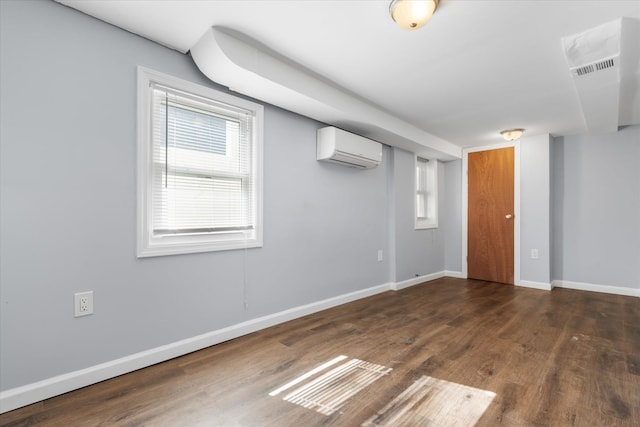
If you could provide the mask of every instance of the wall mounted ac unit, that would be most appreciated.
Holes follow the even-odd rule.
[[[317,160],[326,161],[352,167],[364,169],[377,167],[380,163],[382,158],[382,144],[377,142],[345,131],[334,127],[325,127],[317,130]]]

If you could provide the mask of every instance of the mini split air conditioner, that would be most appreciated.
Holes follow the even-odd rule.
[[[340,164],[346,166],[364,169],[377,167],[380,163],[382,158],[382,144],[374,141],[342,130],[334,127],[327,127],[318,129],[317,134],[317,160],[325,161]]]

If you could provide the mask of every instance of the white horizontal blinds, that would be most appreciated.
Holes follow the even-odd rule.
[[[419,219],[423,219],[427,218],[427,198],[428,194],[427,177],[427,160],[421,158],[417,158],[416,167],[416,217]]]
[[[252,209],[253,192],[251,140],[252,113],[216,102],[203,99],[158,85],[152,85],[153,159],[153,235],[158,236],[166,235],[234,232],[253,229],[255,221]]]

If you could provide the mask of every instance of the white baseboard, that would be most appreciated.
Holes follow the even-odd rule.
[[[554,285],[550,283],[538,282],[532,281],[520,280],[520,282],[515,286],[525,287],[535,289],[550,291],[553,289]]]
[[[247,321],[221,329],[161,346],[83,369],[64,374],[23,386],[0,392],[0,414],[65,393],[174,358],[275,325],[320,311],[390,290],[399,290],[446,276],[461,277],[461,273],[444,271],[421,276],[400,282],[391,282],[319,301]]]
[[[5,412],[108,379],[146,367],[278,324],[333,307],[390,290],[399,290],[446,276],[464,278],[461,272],[443,271],[417,277],[400,282],[392,282],[345,294],[279,312],[179,341],[80,370],[61,375],[23,386],[0,392],[0,414]],[[550,284],[530,281],[521,281],[519,286],[548,290],[556,287],[640,297],[640,289],[557,280]]]
[[[390,283],[390,289],[396,291],[403,289],[423,283],[429,281],[437,279],[445,276],[445,271],[440,271],[442,272],[438,272],[425,275],[419,276],[399,282],[394,282]]]
[[[567,281],[563,280],[556,280],[552,282],[554,287],[580,290],[612,294],[630,296],[640,297],[640,289],[631,288],[588,283]]]
[[[391,290],[399,290],[443,277],[453,277],[464,278],[461,272],[443,271],[417,277],[400,282],[392,282],[338,296],[286,310],[273,314],[254,319],[224,328],[148,350],[97,365],[5,391],[0,392],[0,413],[2,413],[105,380],[183,355],[287,321],[363,298]],[[550,290],[555,287],[640,297],[640,289],[557,280],[550,284],[530,281],[520,281],[519,286],[537,289]]]
[[[444,276],[449,277],[464,279],[468,278],[466,276],[466,275],[461,272],[457,271],[453,271],[445,270],[444,272]]]
[[[381,285],[357,291],[286,310],[273,314],[254,319],[224,328],[110,361],[84,369],[68,373],[30,384],[0,392],[0,414],[58,395],[174,358],[287,321],[363,298],[390,290],[394,284],[386,283]]]

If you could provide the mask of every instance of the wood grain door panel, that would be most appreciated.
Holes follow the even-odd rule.
[[[469,153],[468,158],[468,277],[495,282],[513,284],[514,280],[514,147],[492,150]]]

